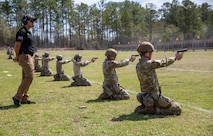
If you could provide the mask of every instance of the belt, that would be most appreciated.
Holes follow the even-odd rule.
[[[28,54],[32,56],[33,56],[34,53],[30,52],[26,52],[22,51],[18,54]]]

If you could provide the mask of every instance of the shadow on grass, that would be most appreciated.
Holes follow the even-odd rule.
[[[146,115],[140,114],[133,113],[129,114],[123,114],[118,117],[115,117],[111,119],[111,121],[116,122],[127,120],[135,121],[146,120],[158,118],[163,118],[168,116],[166,115]]]
[[[83,85],[75,86],[67,85],[69,86],[64,86],[60,88],[72,88],[85,87],[92,87],[90,86],[85,86]]]
[[[21,106],[12,105],[8,105],[6,106],[0,106],[0,110],[6,110],[19,108]]]
[[[105,99],[100,99],[96,98],[98,99],[88,100],[85,102],[87,103],[100,102],[106,102],[115,101],[117,100]]]
[[[63,86],[60,88],[70,88],[69,84],[68,86]]]
[[[36,78],[37,77],[43,78],[50,77],[53,75],[47,76],[42,76],[39,74],[34,74]],[[36,73],[37,73],[37,72],[36,71]]]
[[[52,80],[48,80],[45,82],[57,82],[59,81],[55,81],[54,79]]]

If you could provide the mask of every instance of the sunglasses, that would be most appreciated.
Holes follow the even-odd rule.
[[[34,21],[32,20],[28,20],[32,23],[34,23]]]

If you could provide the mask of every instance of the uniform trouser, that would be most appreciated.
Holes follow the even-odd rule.
[[[129,99],[130,97],[127,91],[122,87],[118,84],[116,83],[117,84],[105,85],[101,86],[103,87],[104,91],[99,97],[99,99],[113,99],[120,100]]]
[[[91,86],[92,85],[91,81],[90,81],[82,76],[83,75],[80,75],[78,76],[73,77],[71,78],[75,81],[71,83],[71,86]]]
[[[66,75],[63,74],[63,73],[59,73],[54,75],[54,80],[57,81],[70,81],[70,77]]]
[[[52,70],[48,68],[42,68],[40,75],[41,76],[52,76],[53,74]]]
[[[21,84],[20,84],[16,94],[15,97],[17,99],[24,102],[27,101],[29,96],[28,95],[28,91],[31,84],[33,80],[34,74],[34,66],[33,57],[31,55],[25,54],[21,54],[18,56],[18,60],[19,64],[22,68],[22,79]]]
[[[173,115],[180,115],[181,113],[181,108],[180,104],[176,102],[171,99],[160,94],[160,92],[154,92],[150,94],[148,93],[141,93],[137,94],[137,97],[136,95],[138,101],[143,105],[145,106],[143,107],[155,107],[156,109],[156,114]]]

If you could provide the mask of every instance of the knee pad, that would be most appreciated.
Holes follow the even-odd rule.
[[[154,102],[152,97],[147,93],[138,93],[140,94],[136,94],[138,95],[136,96],[138,101],[143,105],[146,107],[150,107],[154,106]]]
[[[102,86],[105,93],[110,96],[113,94],[112,90],[106,85],[104,85]]]
[[[157,105],[163,108],[167,108],[167,107],[171,106],[171,100],[170,99],[165,97],[161,95],[158,100],[157,103]]]
[[[153,107],[154,106],[154,102],[152,98],[153,97],[148,96],[144,96],[146,97],[143,97],[143,104],[147,107]]]
[[[142,93],[138,93],[136,96],[137,100],[142,104],[143,102]]]

